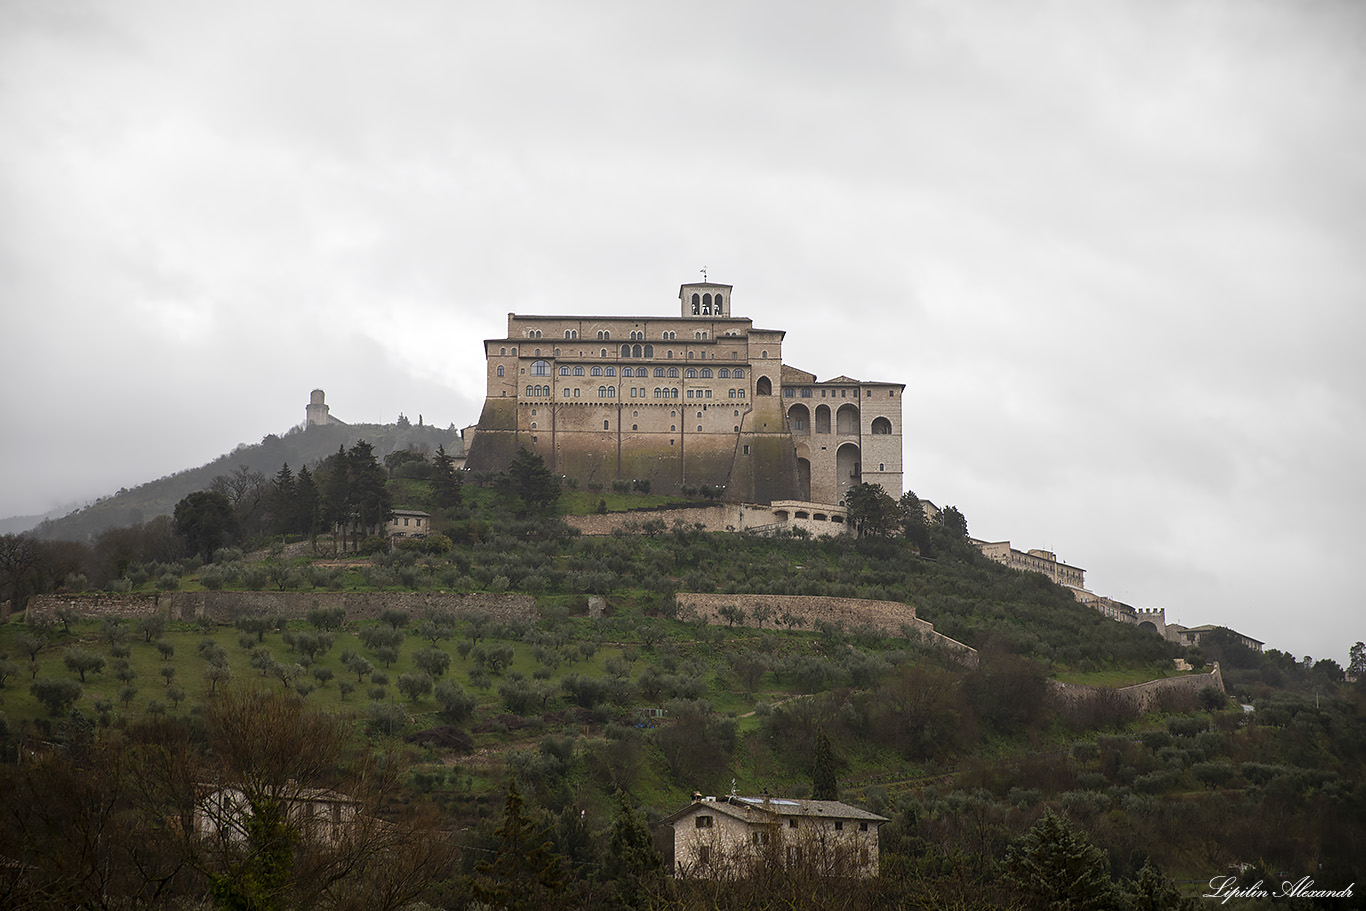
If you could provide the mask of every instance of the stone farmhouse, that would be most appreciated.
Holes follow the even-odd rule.
[[[284,815],[297,830],[304,841],[334,844],[346,837],[360,821],[360,803],[352,797],[330,789],[310,788],[296,788],[279,798],[284,807]],[[244,842],[248,837],[247,824],[252,815],[251,803],[244,792],[234,787],[217,787],[209,790],[196,802],[194,816],[195,831],[202,838],[215,838],[230,842]]]
[[[425,538],[430,532],[431,515],[425,511],[404,509],[394,509],[385,527],[385,531],[388,536],[395,539],[410,538]]]
[[[508,314],[507,337],[484,341],[488,392],[475,433],[467,436],[469,470],[502,471],[521,446],[541,455],[552,472],[585,483],[648,479],[654,491],[673,493],[688,485],[720,488],[726,501],[767,504],[780,500],[838,505],[850,487],[865,482],[881,485],[895,499],[902,494],[902,384],[862,381],[845,376],[824,381],[782,363],[783,330],[761,329],[732,312],[732,286],[704,281],[680,286],[678,315],[646,316],[547,316]]]
[[[875,876],[878,870],[878,827],[888,819],[839,801],[733,796],[720,798],[695,795],[692,804],[660,820],[674,831],[674,875],[680,877],[718,878],[736,872],[735,867],[768,861],[788,866],[810,865],[826,873],[862,876]]]

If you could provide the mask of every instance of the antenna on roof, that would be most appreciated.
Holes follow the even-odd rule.
[[[706,267],[704,267],[698,271],[702,273],[704,284],[707,280],[707,271]]]

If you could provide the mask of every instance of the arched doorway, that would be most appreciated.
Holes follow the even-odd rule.
[[[811,426],[809,411],[805,405],[799,403],[793,405],[789,410],[788,415],[790,430],[793,435],[809,435]]]
[[[764,376],[760,376],[756,381],[755,390],[755,395],[766,396],[772,395],[772,384],[768,377]]]
[[[859,447],[852,443],[845,443],[838,448],[836,456],[836,479],[838,499],[842,502],[849,488],[862,483],[861,474],[861,455]]]
[[[829,434],[831,430],[831,413],[828,405],[822,404],[817,406],[815,414],[815,433]]]

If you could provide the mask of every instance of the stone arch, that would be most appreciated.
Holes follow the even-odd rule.
[[[755,395],[767,396],[772,394],[772,384],[770,380],[767,376],[761,376],[757,378],[755,386]]]
[[[1157,626],[1151,620],[1144,620],[1138,624],[1138,628],[1144,630],[1157,634],[1158,632]]]
[[[892,432],[892,424],[888,418],[880,416],[873,420],[871,427],[871,433],[874,435],[890,435]]]
[[[817,406],[815,413],[815,424],[814,429],[816,433],[829,434],[831,431],[831,411],[828,405],[822,404]]]
[[[797,461],[798,483],[799,481],[798,492],[800,499],[808,502],[811,498],[811,464],[808,458],[797,457]]]
[[[859,431],[859,408],[849,402],[840,406],[836,413],[836,433],[840,435],[858,436]]]
[[[836,455],[836,477],[838,498],[842,501],[850,488],[861,483],[861,453],[858,445],[850,441],[839,446]]]
[[[810,413],[804,404],[798,403],[789,408],[788,415],[791,433],[795,435],[806,435],[811,432]]]

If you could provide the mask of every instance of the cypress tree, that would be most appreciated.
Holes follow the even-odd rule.
[[[815,750],[815,762],[813,774],[813,787],[812,800],[838,800],[839,796],[834,753],[827,734],[822,729],[818,731]]]
[[[443,508],[457,508],[461,505],[463,496],[463,481],[459,473],[455,470],[453,457],[445,453],[444,444],[440,444],[434,460],[435,468],[432,483],[436,504]]]
[[[561,892],[563,885],[560,873],[560,857],[553,852],[545,827],[537,825],[524,811],[522,798],[513,779],[509,779],[503,819],[495,834],[500,841],[492,861],[482,862],[475,868],[479,876],[474,885],[474,893],[479,900],[498,908],[525,909],[544,907],[549,896]]]
[[[349,481],[355,518],[361,528],[372,534],[377,532],[379,526],[388,521],[392,513],[392,501],[386,485],[387,475],[374,453],[373,448],[368,442],[362,440],[356,442],[348,454]]]
[[[638,908],[644,906],[646,897],[667,887],[662,857],[655,849],[650,833],[622,793],[619,797],[618,811],[612,827],[606,862],[607,878],[616,885],[618,899],[626,908]]]

